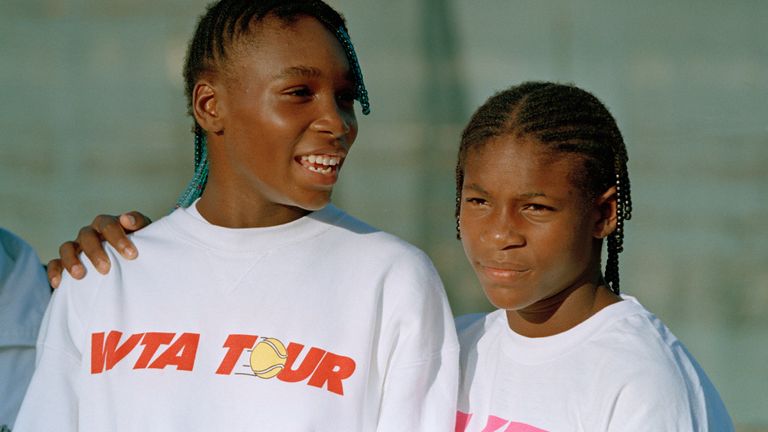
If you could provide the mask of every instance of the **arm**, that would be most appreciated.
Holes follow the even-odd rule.
[[[391,303],[384,305],[385,321],[390,323],[380,346],[380,356],[389,355],[377,431],[422,431],[427,432],[454,431],[459,376],[458,371],[458,344],[452,316],[442,284],[430,261],[422,254],[415,256],[408,254],[396,264],[388,278],[385,288]]]
[[[40,431],[44,430],[71,431],[77,430],[77,383],[82,359],[81,352],[75,341],[80,340],[79,320],[71,306],[71,299],[69,295],[72,289],[66,289],[55,292],[43,319],[37,343],[36,369],[31,381],[14,426],[14,431]],[[68,279],[64,284],[72,280]]]
[[[49,262],[47,266],[47,274],[50,285],[55,289],[59,286],[64,268],[74,279],[82,279],[86,273],[85,268],[79,258],[80,251],[86,255],[100,273],[105,274],[109,272],[111,263],[102,245],[102,241],[105,241],[114,247],[124,258],[131,260],[138,256],[138,252],[126,234],[137,231],[150,224],[151,220],[140,212],[134,211],[117,216],[100,215],[95,218],[90,225],[81,228],[75,241],[69,241],[62,244],[59,249],[60,257]]]

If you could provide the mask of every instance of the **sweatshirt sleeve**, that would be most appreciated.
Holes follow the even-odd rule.
[[[14,427],[14,432],[36,431],[76,431],[78,427],[77,415],[78,411],[78,376],[80,372],[82,359],[81,349],[75,341],[83,340],[80,336],[82,326],[73,306],[71,279],[65,277],[60,288],[55,291],[44,316],[37,342],[36,368],[23,402]]]
[[[380,356],[388,356],[378,428],[379,432],[388,431],[453,431],[458,387],[458,344],[452,317],[443,286],[431,262],[422,252],[415,255],[406,255],[398,261],[389,274],[384,287],[392,301],[385,312],[388,316],[389,325],[380,344]]]
[[[645,431],[682,430],[700,432],[732,432],[734,427],[727,411],[717,391],[692,357],[681,347],[677,347],[675,361],[667,364],[660,361],[653,365],[638,368],[631,376],[625,377],[624,384],[617,393],[606,430],[611,431]]]

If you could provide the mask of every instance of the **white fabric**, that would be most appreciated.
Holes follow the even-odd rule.
[[[0,425],[12,426],[33,371],[35,355],[35,344],[41,320],[50,296],[50,289],[42,266],[34,250],[20,238],[4,229],[0,228]]]
[[[460,385],[456,431],[477,432],[598,431],[702,431],[725,432],[734,430],[731,420],[715,388],[695,360],[662,322],[630,296],[625,296],[623,301],[610,305],[572,329],[550,337],[528,338],[515,333],[509,328],[504,310],[498,310],[489,314],[458,318],[462,377]]]
[[[232,230],[207,224],[193,209],[178,210],[132,236],[140,255],[135,261],[125,261],[110,248],[110,259],[116,264],[106,277],[90,269],[82,284],[65,277],[54,297],[41,330],[39,365],[21,410],[15,432],[36,431],[437,431],[453,429],[458,381],[458,345],[451,314],[439,277],[424,253],[393,236],[377,231],[332,206],[282,226]],[[279,341],[288,349],[286,366],[278,377],[262,378],[254,374],[280,362]],[[250,367],[250,350],[258,343],[256,352],[267,353],[271,362]],[[119,344],[103,351],[111,331],[120,331]]]

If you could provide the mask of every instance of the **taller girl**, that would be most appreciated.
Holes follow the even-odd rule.
[[[458,348],[452,317],[438,276],[425,254],[401,240],[372,228],[329,204],[331,192],[358,132],[353,101],[360,100],[364,114],[369,109],[360,71],[342,17],[320,0],[222,0],[207,9],[190,44],[185,71],[189,109],[195,120],[196,176],[176,211],[132,237],[142,256],[127,262],[111,248],[108,252],[114,267],[106,276],[90,270],[81,282],[65,276],[47,311],[38,345],[39,363],[16,424],[19,431],[423,431],[450,430],[453,426],[458,370]]]
[[[472,316],[458,319],[462,368],[457,431],[510,432],[567,431],[727,431],[734,429],[719,395],[698,364],[666,326],[631,297],[619,295],[618,253],[622,251],[624,222],[632,216],[626,147],[612,115],[594,96],[577,87],[536,81],[513,87],[490,98],[472,117],[462,137],[457,168],[457,221],[462,244],[488,298],[499,310],[485,316]],[[601,248],[606,238],[608,254],[605,272],[601,272]]]

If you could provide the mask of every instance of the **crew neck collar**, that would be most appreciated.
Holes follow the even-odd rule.
[[[264,252],[279,246],[300,241],[304,241],[321,234],[331,228],[344,214],[341,210],[330,204],[319,210],[287,223],[275,226],[254,228],[232,228],[217,226],[210,223],[200,214],[197,208],[197,200],[187,208],[180,208],[171,213],[166,220],[175,230],[202,247],[227,252]]]
[[[537,364],[551,360],[581,345],[600,332],[604,328],[625,317],[645,310],[633,296],[622,295],[623,300],[605,307],[584,321],[566,331],[550,336],[533,338],[520,335],[509,328],[504,310],[495,311],[493,319],[502,321],[497,323],[501,329],[500,336],[504,352],[513,360],[524,364]]]

